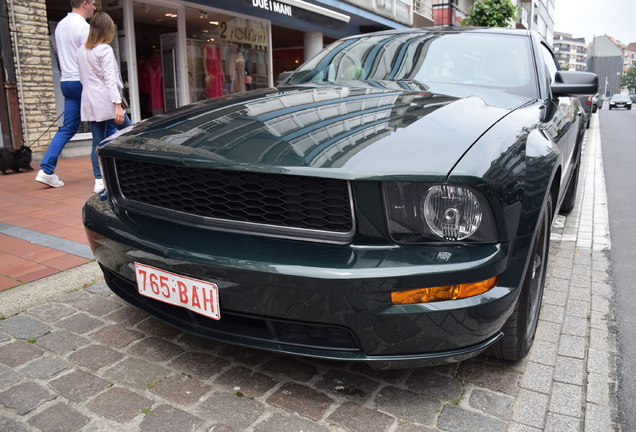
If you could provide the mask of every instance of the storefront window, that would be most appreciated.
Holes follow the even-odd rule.
[[[138,92],[141,119],[160,114],[179,106],[178,83],[177,29],[177,8],[134,1],[133,6],[135,33],[135,45],[137,58]]]
[[[260,88],[267,88],[270,84],[270,22],[236,16],[225,12],[184,5],[180,2],[159,0],[140,1],[134,0],[115,0],[108,2],[96,0],[97,9],[107,12],[113,19],[117,27],[117,35],[112,45],[119,64],[124,84],[124,94],[130,102],[138,102],[139,112],[134,108],[129,109],[130,118],[144,119],[170,111],[184,104]],[[68,0],[47,0],[47,12],[51,17],[51,32],[55,29],[55,24],[70,11]],[[63,97],[59,93],[59,76],[56,83],[56,101],[63,110]],[[178,13],[185,14],[185,28],[180,28],[181,18]],[[86,122],[80,129],[80,133],[90,131]],[[133,23],[134,29],[125,29],[125,23]],[[132,19],[126,15],[132,8]],[[185,56],[178,50],[186,48]],[[128,38],[134,38],[132,44]]]
[[[190,98],[192,102],[269,86],[268,75],[268,58],[269,33],[268,24],[263,22],[190,7],[186,7],[186,25],[188,76]]]

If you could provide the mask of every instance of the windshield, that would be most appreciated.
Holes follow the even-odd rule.
[[[437,84],[488,88],[500,90],[512,94],[532,98],[536,97],[537,91],[532,58],[530,54],[529,38],[524,36],[467,32],[452,34],[419,33],[370,35],[336,42],[300,68],[291,78],[287,85],[310,83],[354,81],[417,81],[434,90]]]
[[[612,99],[619,100],[626,100],[630,98],[626,95],[618,94],[614,94],[616,95],[613,95]]]

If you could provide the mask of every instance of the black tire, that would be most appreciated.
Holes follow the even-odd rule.
[[[568,184],[566,192],[559,212],[566,214],[570,213],[574,208],[576,200],[579,171],[580,161],[579,161],[571,178]]]
[[[541,215],[530,250],[530,254],[520,294],[512,314],[502,328],[504,335],[496,344],[491,347],[487,354],[500,359],[510,361],[517,361],[522,359],[529,351],[533,343],[538,323],[545,283],[552,215],[552,200],[549,196]]]
[[[612,108],[610,104],[609,109],[610,111]]]
[[[590,125],[590,118],[588,117],[586,121],[586,123],[585,128],[588,129],[589,129]]]

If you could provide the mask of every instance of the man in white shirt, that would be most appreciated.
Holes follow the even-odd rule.
[[[71,0],[72,11],[58,23],[55,33],[59,64],[61,69],[61,88],[64,99],[64,121],[63,125],[54,136],[40,165],[40,169],[35,180],[52,187],[60,187],[65,185],[54,172],[59,155],[66,144],[77,132],[80,124],[80,109],[82,86],[80,82],[78,70],[77,51],[81,45],[86,42],[90,27],[86,20],[92,17],[95,10],[94,0]]]

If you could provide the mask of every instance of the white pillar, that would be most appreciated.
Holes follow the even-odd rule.
[[[323,49],[323,34],[320,32],[308,32],[304,34],[304,61],[308,60],[316,54]]]

